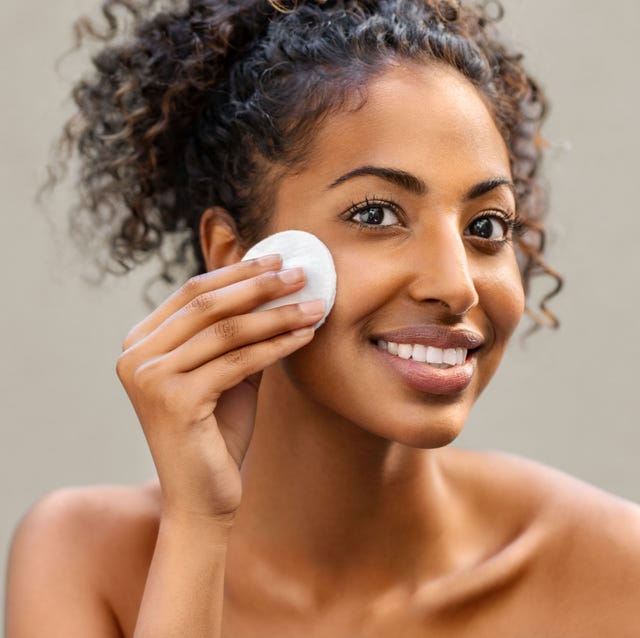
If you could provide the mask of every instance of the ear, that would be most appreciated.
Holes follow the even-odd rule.
[[[201,217],[200,226],[200,243],[207,270],[213,270],[240,261],[244,253],[233,218],[226,210],[220,207],[213,207],[206,210]]]

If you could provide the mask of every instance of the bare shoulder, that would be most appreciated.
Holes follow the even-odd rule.
[[[540,592],[547,612],[554,615],[566,635],[597,636],[607,635],[626,636],[640,635],[640,616],[637,593],[640,589],[640,507],[636,504],[611,494],[560,471],[514,455],[495,452],[475,452],[456,450],[453,455],[457,466],[463,467],[486,497],[489,511],[498,503],[501,510],[508,509],[518,512],[517,518],[535,539],[535,556],[529,572],[531,588]]]
[[[155,542],[159,522],[160,504],[154,482],[131,486],[107,485],[63,488],[48,494],[35,503],[19,524],[15,534],[14,547],[26,542],[32,550],[42,546],[62,552],[69,552],[68,558],[78,562],[86,558],[92,564],[107,562],[126,551],[134,548],[141,549]]]
[[[129,617],[135,618],[154,548],[159,523],[160,505],[156,485],[151,482],[133,486],[99,486],[66,488],[54,491],[38,501],[21,520],[15,532],[10,554],[8,578],[8,623],[19,627],[14,635],[31,635],[24,625],[43,618],[60,629],[60,635],[74,635],[121,636]],[[47,592],[46,601],[42,596],[42,592]]]
[[[577,524],[583,529],[583,533],[603,534],[609,538],[613,535],[620,537],[620,541],[640,550],[640,508],[637,504],[612,494],[568,474],[535,461],[507,453],[483,451],[463,454],[476,456],[476,462],[490,468],[490,482],[494,483],[494,488],[513,498],[536,505],[536,512],[541,516],[558,517],[557,525],[569,529]]]
[[[464,466],[470,480],[495,503],[521,511],[532,525],[540,525],[551,532],[550,537],[558,543],[571,539],[571,544],[562,548],[568,558],[572,554],[579,554],[581,559],[586,558],[585,552],[591,554],[592,561],[602,561],[610,564],[618,559],[622,562],[621,567],[633,567],[640,577],[640,508],[637,504],[614,495],[563,472],[534,461],[503,452],[474,452],[456,449],[457,463]]]

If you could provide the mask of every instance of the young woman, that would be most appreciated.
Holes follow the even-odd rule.
[[[135,35],[105,47],[95,58],[96,76],[76,86],[77,115],[66,130],[83,159],[84,205],[99,233],[109,233],[114,260],[129,266],[158,251],[165,237],[190,239],[198,273],[128,334],[116,368],[145,433],[159,477],[146,485],[65,490],[46,497],[25,517],[14,538],[9,567],[7,638],[279,636],[317,636],[632,637],[640,633],[637,593],[640,582],[640,515],[638,508],[544,467],[504,455],[451,449],[476,399],[492,377],[524,309],[527,282],[542,262],[542,209],[536,177],[544,99],[516,56],[503,49],[481,9],[434,0],[237,1],[193,0],[187,6],[152,14],[152,3],[112,1],[105,6],[115,36],[114,5],[123,5],[135,16]],[[339,277],[335,306],[322,328],[313,328],[325,309],[320,301],[252,312],[260,304],[304,287],[304,271],[283,268],[278,255],[241,263],[245,251],[259,238],[287,228],[310,231],[328,245]]]

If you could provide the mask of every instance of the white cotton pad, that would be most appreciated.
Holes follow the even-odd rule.
[[[243,261],[270,254],[281,254],[283,262],[282,269],[288,269],[298,267],[303,268],[306,276],[306,285],[300,290],[291,294],[271,301],[259,306],[256,310],[268,309],[285,305],[318,299],[323,299],[325,304],[325,313],[321,320],[315,324],[316,328],[322,325],[333,306],[336,293],[336,273],[334,263],[331,255],[325,244],[313,234],[304,231],[294,230],[290,230],[277,233],[267,237],[251,247],[243,257]]]

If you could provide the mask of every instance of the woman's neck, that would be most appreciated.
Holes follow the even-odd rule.
[[[444,574],[452,568],[463,537],[458,535],[462,515],[444,480],[438,461],[442,451],[416,449],[377,437],[308,399],[291,384],[279,365],[265,371],[262,381],[255,432],[242,468],[243,497],[234,532],[253,553],[273,565],[294,565],[297,572],[334,588],[337,580],[382,589],[400,581],[406,583]]]

